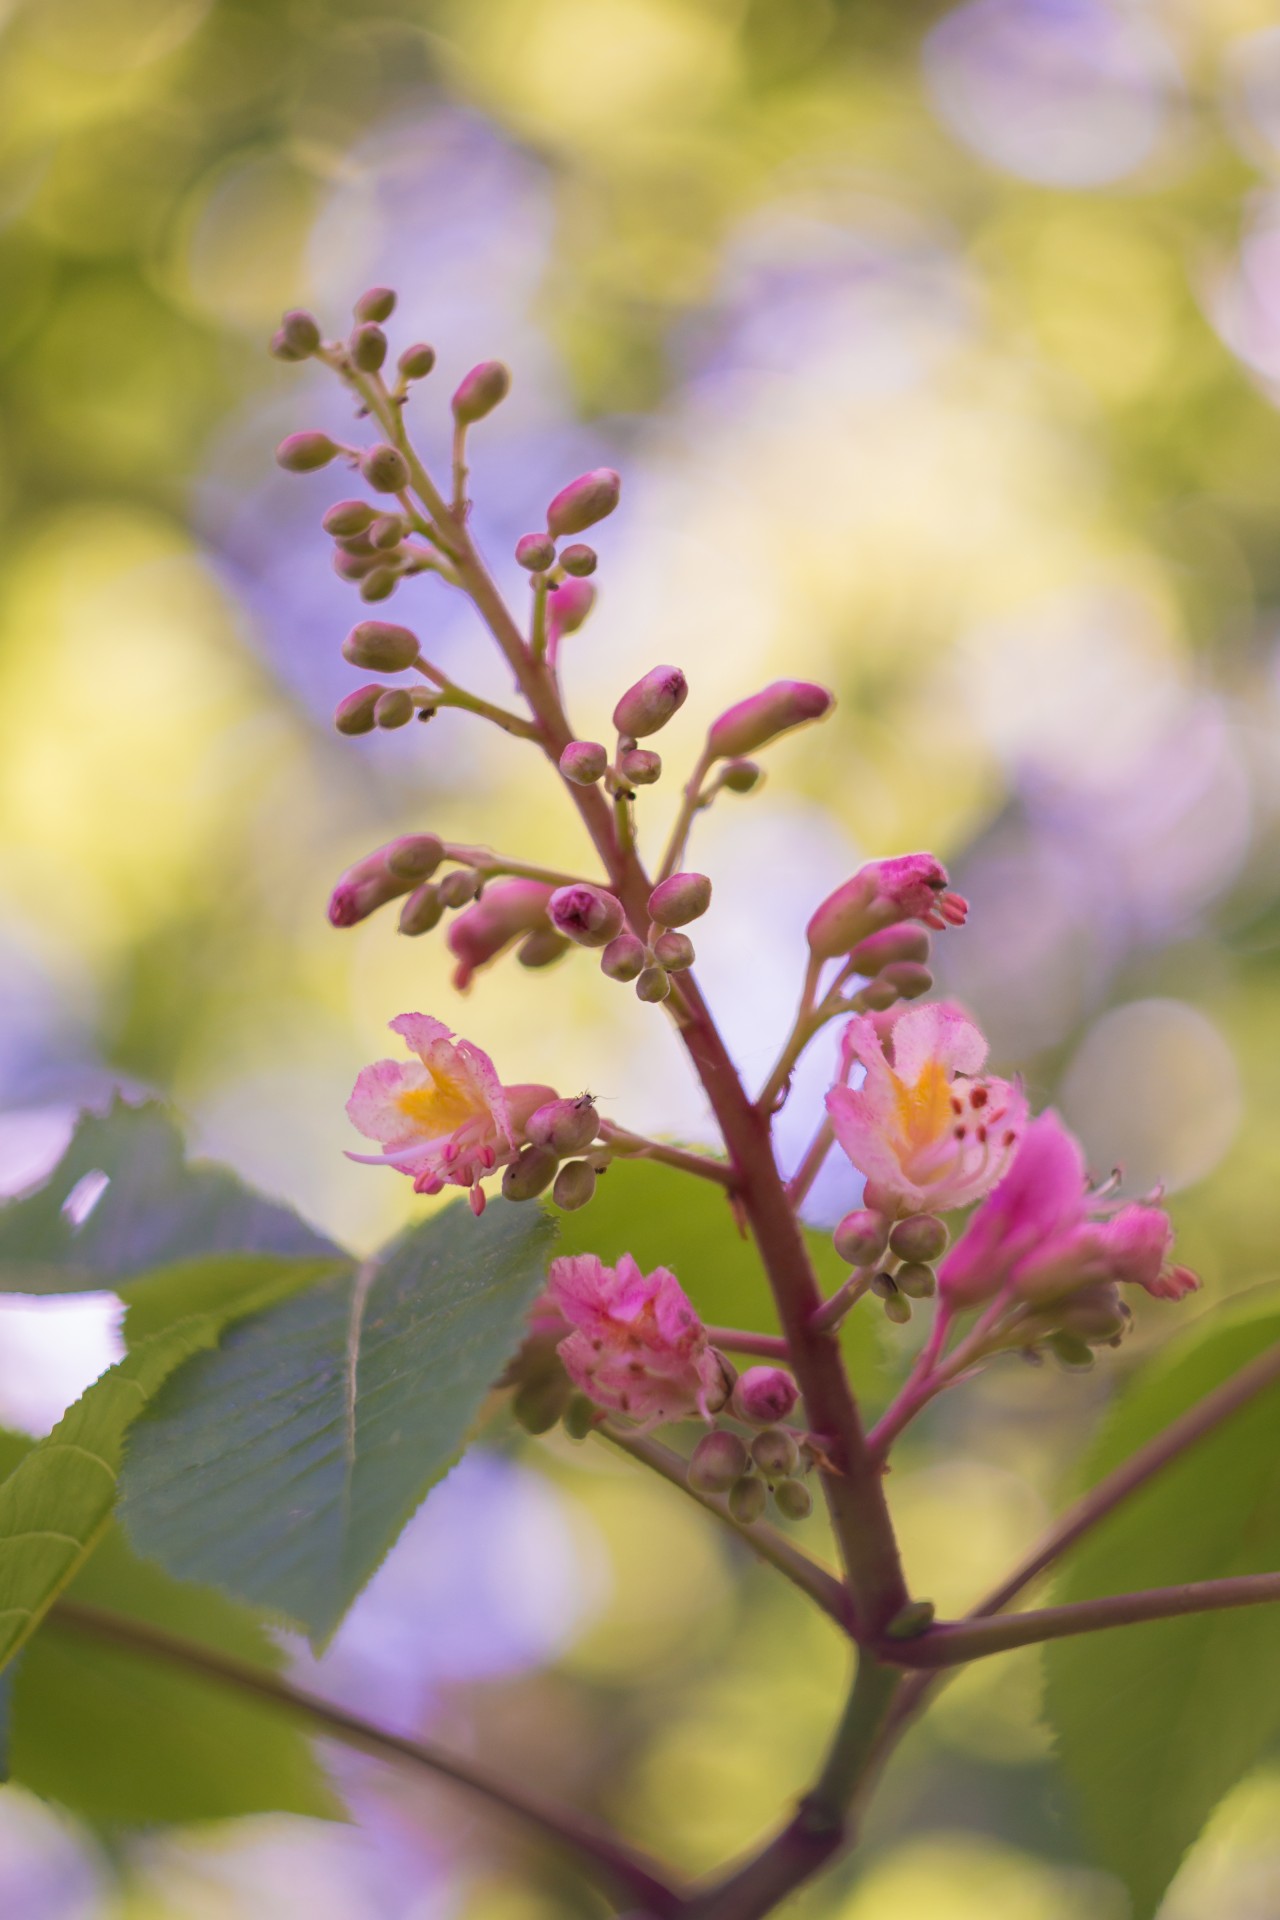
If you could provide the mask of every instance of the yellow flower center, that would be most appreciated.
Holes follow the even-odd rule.
[[[896,1103],[899,1134],[903,1145],[913,1151],[931,1146],[950,1130],[953,1120],[950,1085],[945,1068],[935,1059],[926,1064],[913,1086],[906,1083],[896,1073],[892,1075]]]
[[[462,1079],[435,1069],[428,1069],[428,1081],[424,1085],[406,1090],[397,1095],[396,1104],[408,1120],[428,1138],[438,1138],[449,1135],[482,1112],[481,1105]]]

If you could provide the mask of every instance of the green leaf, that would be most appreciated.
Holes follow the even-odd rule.
[[[1059,1641],[1046,1648],[1047,1706],[1063,1767],[1101,1861],[1125,1881],[1133,1902],[1133,1920],[1151,1920],[1186,1850],[1219,1800],[1261,1758],[1280,1730],[1280,1622],[1274,1609],[1261,1607],[1134,1626]],[[1280,1569],[1280,1385],[1262,1393],[1105,1520],[1067,1559],[1052,1596],[1059,1604],[1149,1587]],[[1259,1353],[1280,1340],[1280,1298],[1267,1287],[1209,1315],[1132,1379],[1091,1452],[1085,1479],[1093,1484]]]
[[[182,1577],[199,1580],[289,1616],[326,1641],[429,1490],[456,1458],[487,1392],[522,1337],[526,1312],[542,1286],[555,1228],[535,1207],[494,1204],[477,1222],[460,1202],[406,1233],[352,1278],[331,1280],[233,1330],[217,1352],[202,1355],[169,1382],[132,1435],[122,1479],[124,1522],[137,1549]]]
[[[558,1253],[595,1253],[611,1265],[624,1253],[631,1253],[646,1273],[661,1264],[674,1272],[706,1323],[770,1333],[778,1331],[778,1319],[765,1272],[753,1242],[741,1234],[725,1193],[714,1184],[652,1160],[615,1159],[589,1206],[563,1219]],[[890,1386],[883,1370],[876,1303],[869,1300],[856,1309],[845,1322],[842,1337],[858,1396],[870,1410],[884,1404]],[[833,1293],[849,1272],[837,1257],[829,1235],[806,1229],[805,1236],[824,1292]]]
[[[163,1109],[155,1104],[131,1106],[117,1099],[105,1115],[83,1114],[58,1167],[41,1188],[0,1208],[0,1289],[32,1293],[76,1292],[104,1288],[154,1268],[217,1251],[255,1252],[305,1256],[331,1256],[341,1251],[287,1207],[256,1194],[226,1168],[186,1163],[181,1136]],[[75,1199],[85,1195],[92,1175],[106,1176],[107,1184],[79,1225],[74,1218]]]

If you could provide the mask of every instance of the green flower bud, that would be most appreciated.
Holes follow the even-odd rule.
[[[739,1479],[730,1490],[728,1498],[729,1511],[733,1519],[742,1525],[751,1525],[758,1521],[763,1515],[767,1501],[767,1490],[763,1481],[749,1474]]]
[[[431,877],[444,856],[444,845],[435,834],[426,833],[415,835],[407,835],[392,843],[387,853],[386,864],[389,870],[398,877],[417,882]]]
[[[770,1481],[790,1477],[796,1472],[799,1464],[799,1449],[792,1435],[783,1428],[766,1428],[755,1436],[751,1444],[751,1456],[761,1473]]]
[[[621,482],[618,473],[610,469],[598,469],[584,474],[571,482],[554,497],[547,510],[547,529],[557,539],[581,532],[610,514],[618,504]]]
[[[425,882],[408,895],[403,904],[399,920],[399,929],[402,934],[416,937],[431,931],[439,924],[444,912],[444,905],[440,899],[438,886]]]
[[[646,964],[646,950],[643,942],[636,936],[628,931],[620,934],[605,947],[601,956],[601,970],[608,978],[627,983],[636,979]]]
[[[599,1128],[599,1114],[590,1095],[584,1094],[576,1098],[564,1098],[545,1103],[531,1114],[526,1124],[526,1136],[533,1145],[554,1150],[559,1156],[581,1153],[595,1141]]]
[[[651,965],[643,968],[636,978],[635,985],[636,996],[643,1002],[656,1004],[663,1002],[671,993],[671,982],[664,968],[657,965]]]
[[[541,573],[550,568],[556,557],[554,543],[548,534],[540,532],[524,534],[516,544],[515,557],[519,565],[533,573]]]
[[[669,972],[682,971],[692,966],[696,957],[692,941],[684,934],[674,931],[666,931],[655,940],[653,948],[654,960]]]
[[[445,907],[452,910],[464,907],[476,898],[482,889],[483,876],[473,868],[459,867],[450,872],[440,883],[440,896]]]
[[[733,759],[725,763],[720,772],[720,784],[727,790],[736,794],[745,794],[756,788],[763,778],[763,769],[754,761],[747,759]]]
[[[935,1604],[926,1598],[908,1601],[888,1623],[885,1634],[890,1639],[902,1641],[918,1637],[932,1626],[936,1612]]]
[[[907,1262],[934,1262],[945,1250],[950,1239],[947,1228],[942,1220],[930,1214],[917,1214],[898,1221],[889,1234],[889,1246],[896,1255]]]
[[[552,1191],[552,1199],[556,1206],[566,1211],[575,1211],[586,1205],[594,1195],[597,1174],[587,1161],[579,1159],[566,1162],[556,1175]]]
[[[355,304],[353,311],[355,319],[359,322],[383,322],[389,318],[395,309],[397,297],[395,291],[387,287],[375,286],[363,293]]]
[[[834,1246],[840,1258],[853,1267],[869,1266],[882,1257],[888,1244],[889,1223],[883,1215],[871,1209],[857,1209],[846,1215],[838,1224],[833,1235]]]
[[[896,1292],[884,1299],[883,1303],[885,1316],[893,1323],[900,1325],[907,1324],[911,1318],[911,1308],[909,1300],[900,1292]]]
[[[655,752],[641,748],[633,748],[621,753],[618,764],[618,770],[623,779],[631,786],[642,786],[655,783],[662,774],[662,758]]]
[[[351,551],[349,543],[339,543],[333,555],[332,565],[339,578],[351,582],[361,582],[379,567],[379,558],[371,552]]]
[[[371,321],[356,326],[349,336],[348,349],[352,362],[358,370],[371,373],[379,370],[385,362],[388,350],[387,338],[381,327]]]
[[[518,963],[528,969],[538,969],[552,964],[568,951],[571,943],[549,927],[535,930],[526,935],[516,950],[516,958]]]
[[[555,1177],[559,1163],[557,1155],[544,1147],[530,1145],[523,1148],[515,1161],[508,1164],[504,1170],[501,1183],[502,1197],[512,1201],[527,1201],[542,1193]]]
[[[563,1426],[568,1437],[576,1442],[589,1436],[599,1422],[599,1412],[585,1394],[575,1393],[571,1397],[563,1415]]]
[[[917,1261],[903,1263],[894,1276],[899,1292],[911,1299],[921,1299],[931,1297],[936,1291],[936,1274],[930,1265]]]
[[[385,730],[397,729],[409,723],[414,718],[415,708],[410,694],[405,688],[389,688],[379,698],[374,709],[374,718],[377,726]]]
[[[407,530],[404,520],[397,514],[379,514],[371,523],[368,529],[368,538],[373,548],[379,551],[391,550],[398,546],[405,537]]]
[[[321,333],[315,318],[306,310],[292,310],[284,314],[279,332],[293,354],[300,358],[308,357],[318,349],[321,343]]]
[[[323,516],[321,523],[324,531],[336,539],[345,539],[363,534],[378,517],[376,509],[365,501],[357,499],[346,499],[333,504]]]
[[[452,408],[455,419],[461,426],[473,424],[488,415],[506,396],[510,389],[511,376],[507,367],[499,361],[486,361],[478,364],[467,373],[453,395]]]
[[[1070,1371],[1087,1371],[1094,1366],[1096,1358],[1093,1348],[1084,1340],[1075,1334],[1060,1329],[1049,1336],[1047,1344],[1061,1366]]]
[[[524,1430],[534,1435],[545,1433],[557,1424],[567,1407],[572,1390],[567,1376],[561,1371],[538,1376],[520,1386],[512,1401],[512,1415]]]
[[[373,683],[356,690],[339,702],[334,714],[334,727],[342,734],[350,736],[365,734],[373,730],[375,725],[374,710],[377,701],[385,690],[379,683]]]
[[[571,741],[560,754],[559,767],[562,775],[573,784],[587,786],[595,784],[602,777],[608,766],[608,753],[603,744],[589,741]]]
[[[425,343],[415,343],[404,350],[399,356],[398,369],[403,378],[407,380],[415,380],[423,378],[430,374],[436,363],[436,353],[433,347]]]
[[[328,435],[317,431],[305,431],[290,435],[277,446],[275,457],[278,465],[286,471],[299,473],[316,470],[329,464],[342,450]]]
[[[357,624],[344,639],[342,650],[344,657],[353,665],[380,672],[397,672],[406,670],[416,662],[419,651],[418,638],[408,628],[368,619]]]
[[[559,556],[560,564],[566,573],[576,577],[585,577],[595,573],[598,562],[598,557],[594,549],[584,543],[575,543],[563,549]]]
[[[379,443],[366,450],[360,457],[360,470],[367,483],[377,492],[401,493],[409,485],[410,474],[404,455],[396,448],[386,443]]]
[[[929,966],[913,961],[896,961],[884,967],[879,976],[881,982],[893,988],[899,998],[909,1000],[917,998],[930,990],[935,982]]]
[[[799,1479],[789,1478],[781,1481],[773,1487],[773,1498],[780,1514],[788,1520],[802,1521],[811,1515],[813,1507],[813,1499],[809,1490]]]
[[[696,1445],[690,1458],[687,1474],[688,1484],[697,1491],[706,1494],[727,1493],[750,1469],[750,1462],[744,1442],[730,1430],[715,1430],[703,1436]]]
[[[359,582],[358,591],[361,599],[367,603],[378,603],[390,597],[398,585],[400,576],[395,569],[382,565],[377,565]]]

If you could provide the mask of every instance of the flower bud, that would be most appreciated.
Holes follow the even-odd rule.
[[[548,912],[552,925],[563,935],[577,944],[588,947],[604,947],[622,931],[624,916],[621,904],[614,895],[584,883],[578,883],[555,890],[548,904]]]
[[[821,961],[848,954],[869,935],[903,920],[920,920],[929,926],[962,925],[967,914],[967,902],[949,890],[946,870],[929,854],[917,854],[868,863],[821,904],[808,923],[807,936],[813,956]]]
[[[459,963],[452,980],[458,989],[465,990],[476,970],[496,959],[504,950],[529,933],[546,929],[546,904],[552,890],[544,883],[519,878],[490,882],[482,896],[450,925],[446,941]]]
[[[571,1439],[577,1441],[585,1439],[594,1430],[601,1417],[600,1412],[585,1394],[575,1393],[570,1398],[563,1416],[563,1424],[566,1435]]]
[[[488,415],[506,396],[510,389],[511,377],[508,368],[500,361],[487,361],[478,364],[466,374],[452,397],[452,408],[455,419],[460,425],[470,425]]]
[[[688,1484],[697,1491],[706,1494],[727,1493],[743,1475],[749,1473],[750,1462],[746,1446],[739,1436],[727,1430],[715,1430],[703,1436],[696,1445],[690,1457],[687,1474]]]
[[[389,673],[407,670],[418,659],[419,643],[416,635],[407,628],[380,621],[368,620],[359,623],[350,631],[343,643],[342,650],[344,658],[354,666]]]
[[[783,1428],[771,1427],[754,1436],[750,1449],[752,1460],[768,1481],[789,1477],[795,1473],[799,1464],[799,1450],[794,1437]]]
[[[512,1400],[512,1414],[522,1428],[533,1435],[547,1432],[557,1424],[568,1404],[572,1389],[567,1375],[560,1371],[538,1375],[521,1385]]]
[[[895,1324],[901,1325],[909,1323],[911,1316],[911,1308],[909,1300],[903,1293],[896,1291],[883,1299],[883,1307],[886,1318]]]
[[[593,785],[602,777],[608,766],[608,753],[603,744],[589,741],[571,741],[560,755],[559,767],[563,776],[573,784],[587,786]]]
[[[292,346],[282,326],[273,334],[269,342],[269,352],[278,360],[289,363],[296,363],[309,356],[305,353]]]
[[[1131,1315],[1114,1282],[1100,1282],[1080,1289],[1052,1309],[1060,1331],[1091,1344],[1109,1343],[1120,1338],[1127,1330]]]
[[[635,991],[638,998],[643,1002],[649,1004],[659,1004],[669,997],[671,990],[671,984],[669,976],[661,966],[651,965],[643,968],[636,978]]]
[[[869,935],[852,948],[849,958],[856,972],[867,977],[874,977],[887,965],[904,962],[926,963],[931,952],[931,938],[927,929],[912,922],[902,922]]]
[[[653,921],[665,927],[679,927],[704,915],[711,903],[712,885],[708,875],[692,872],[681,872],[671,875],[656,886],[649,896],[648,911]]]
[[[618,770],[624,780],[631,786],[642,786],[655,783],[660,777],[662,770],[662,759],[657,753],[641,748],[631,748],[621,754],[618,763]]]
[[[586,1093],[576,1098],[556,1099],[539,1107],[529,1116],[525,1130],[529,1141],[535,1146],[553,1149],[558,1156],[577,1154],[589,1147],[596,1138],[599,1128],[599,1116],[593,1100]]]
[[[414,380],[423,378],[430,374],[436,362],[436,351],[431,345],[424,343],[416,343],[403,350],[398,359],[398,370],[405,380]]]
[[[378,516],[377,510],[365,501],[357,499],[346,499],[337,502],[326,511],[321,522],[323,530],[334,538],[344,539],[361,534],[367,530]]]
[[[899,997],[896,988],[884,981],[878,978],[871,981],[858,992],[853,1003],[859,1012],[870,1013],[884,1012],[897,1004]]]
[[[757,763],[748,759],[735,759],[727,762],[721,770],[719,783],[727,790],[736,794],[747,794],[758,786],[763,776],[763,771]]]
[[[378,603],[390,597],[399,583],[399,574],[392,568],[382,565],[376,565],[359,583],[358,591],[362,600],[368,603]]]
[[[685,675],[676,667],[659,665],[624,693],[614,709],[613,722],[619,734],[638,738],[652,734],[665,725],[684,703],[689,689]]]
[[[683,933],[668,931],[659,936],[654,943],[653,950],[654,960],[669,972],[683,971],[693,965],[696,955],[692,941]]]
[[[545,572],[553,563],[556,557],[554,541],[544,532],[531,532],[520,537],[515,548],[515,558],[520,566],[533,573]]]
[[[404,522],[400,514],[378,514],[368,528],[367,537],[372,547],[379,551],[391,550],[398,546],[404,538],[407,530]]]
[[[623,982],[635,980],[646,964],[646,949],[643,942],[629,930],[620,934],[605,947],[601,956],[600,969],[608,978]]]
[[[932,1266],[921,1261],[907,1261],[897,1269],[894,1278],[898,1291],[909,1299],[919,1299],[932,1297],[937,1287],[936,1275]]]
[[[360,457],[360,470],[367,483],[377,492],[399,493],[408,486],[410,477],[408,465],[403,454],[396,448],[386,443],[379,443],[366,450]]]
[[[597,551],[585,543],[574,543],[564,548],[559,555],[560,564],[566,573],[575,577],[585,577],[595,573],[598,563]]]
[[[403,688],[389,688],[382,693],[375,705],[374,712],[375,725],[384,730],[394,730],[410,722],[414,718],[415,708],[410,692]]]
[[[304,310],[292,310],[284,314],[279,332],[293,354],[300,358],[308,357],[318,349],[321,343],[321,333],[314,316]]]
[[[945,1250],[949,1241],[948,1229],[942,1220],[933,1215],[920,1213],[898,1221],[889,1234],[889,1246],[896,1255],[908,1262],[934,1262]]]
[[[767,1491],[763,1481],[749,1474],[738,1480],[731,1489],[728,1498],[729,1511],[733,1519],[742,1525],[751,1525],[762,1517],[767,1501]]]
[[[556,1176],[552,1189],[552,1199],[555,1205],[565,1211],[575,1211],[586,1205],[593,1196],[596,1184],[596,1173],[586,1160],[576,1159],[564,1163]]]
[[[465,906],[477,899],[483,883],[482,875],[476,870],[468,867],[458,867],[448,873],[440,884],[441,899],[446,909],[455,910]]]
[[[893,990],[900,999],[910,1000],[917,998],[930,990],[935,982],[929,967],[917,962],[897,961],[883,968],[879,976],[879,981]]]
[[[397,296],[394,290],[383,286],[374,286],[361,295],[355,304],[353,311],[355,319],[359,322],[383,322],[389,318],[395,309]]]
[[[772,1426],[787,1418],[795,1407],[799,1392],[792,1376],[781,1368],[769,1366],[755,1366],[747,1369],[739,1378],[734,1391],[732,1405],[735,1415],[749,1424],[764,1427]]]
[[[371,683],[348,695],[338,704],[334,714],[334,727],[342,734],[352,736],[368,733],[375,728],[374,709],[377,701],[385,690],[379,683]]]
[[[335,549],[332,560],[333,569],[341,579],[352,582],[361,582],[379,566],[378,557],[371,551],[353,553],[345,543]]]
[[[278,465],[286,471],[299,473],[312,471],[323,467],[335,458],[342,450],[328,435],[317,431],[304,431],[287,436],[277,447],[275,457]]]
[[[735,758],[755,752],[786,731],[808,722],[824,718],[834,706],[834,695],[816,684],[793,681],[778,681],[727,710],[713,723],[708,735],[708,750],[713,758]]]
[[[424,882],[407,897],[402,907],[399,919],[399,931],[408,936],[419,936],[433,930],[443,918],[444,908],[437,886]]]
[[[569,579],[547,595],[547,630],[549,639],[554,640],[577,631],[585,623],[595,603],[596,589],[589,581]]]
[[[388,349],[387,338],[381,327],[372,321],[366,321],[356,326],[349,335],[348,350],[352,362],[358,370],[371,373],[379,370],[385,362]]]
[[[328,916],[334,927],[346,927],[356,924],[387,902],[409,892],[413,880],[391,870],[390,859],[404,844],[403,839],[383,845],[351,866],[341,876],[329,900]]]
[[[616,508],[620,495],[621,480],[617,471],[603,468],[583,474],[563,488],[552,500],[547,510],[547,529],[557,539],[581,532],[606,517]]]
[[[1070,1371],[1088,1371],[1094,1366],[1096,1357],[1092,1347],[1077,1335],[1064,1331],[1057,1331],[1049,1337],[1047,1344],[1060,1365]]]
[[[890,1620],[885,1630],[888,1638],[898,1641],[907,1641],[918,1637],[932,1627],[936,1614],[935,1602],[927,1599],[908,1600]]]
[[[429,878],[444,857],[444,845],[435,834],[425,833],[403,836],[391,844],[387,850],[386,863],[392,873],[414,882]]]
[[[883,1256],[888,1243],[889,1223],[881,1213],[870,1209],[858,1209],[846,1214],[834,1230],[833,1241],[837,1254],[852,1267],[868,1266],[876,1262]]]
[[[539,969],[552,964],[568,951],[571,943],[548,927],[536,930],[527,935],[517,948],[516,957],[518,963],[528,969]]]
[[[773,1497],[779,1513],[788,1520],[799,1521],[807,1518],[812,1513],[813,1499],[809,1490],[800,1479],[789,1478],[781,1481],[773,1487]]]
[[[504,1198],[513,1201],[527,1201],[542,1193],[554,1178],[559,1164],[558,1155],[539,1146],[525,1146],[514,1161],[507,1165],[502,1175],[501,1191]]]

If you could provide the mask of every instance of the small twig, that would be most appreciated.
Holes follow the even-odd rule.
[[[833,1330],[841,1324],[853,1307],[869,1291],[879,1269],[877,1265],[856,1269],[836,1292],[827,1299],[810,1322],[814,1330]]]
[[[444,843],[444,857],[461,865],[473,868],[488,878],[500,876],[526,878],[556,887],[575,885],[599,885],[594,881],[584,881],[579,877],[553,869],[511,859],[488,848],[460,843]]]
[[[787,1185],[787,1196],[793,1207],[798,1207],[810,1191],[814,1181],[821,1170],[834,1143],[834,1132],[829,1118],[823,1118],[798,1168]]]
[[[790,1358],[790,1349],[785,1337],[710,1325],[705,1329],[712,1346],[730,1351],[787,1362]]]
[[[683,858],[694,818],[706,801],[703,791],[703,783],[712,761],[709,750],[704,747],[684,788],[680,809],[656,876],[659,881],[668,877],[676,870]]]
[[[660,1162],[714,1182],[732,1191],[737,1183],[733,1168],[727,1163],[698,1152],[685,1149],[635,1133],[610,1121],[601,1123],[601,1138],[609,1145],[616,1147],[620,1158],[642,1158]]]

